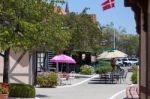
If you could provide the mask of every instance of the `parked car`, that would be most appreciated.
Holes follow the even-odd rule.
[[[129,60],[132,66],[133,65],[138,65],[139,63],[139,59],[137,58],[129,58]]]
[[[123,58],[121,59],[123,63],[123,66],[131,66],[131,60],[130,62],[128,58]]]
[[[123,66],[123,62],[122,59],[118,58],[116,60],[116,65],[121,66]]]

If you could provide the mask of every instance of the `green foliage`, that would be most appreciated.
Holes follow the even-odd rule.
[[[133,73],[131,77],[131,80],[133,84],[136,84],[137,82],[137,71],[133,71]]]
[[[138,51],[139,47],[139,36],[138,35],[134,35],[130,34],[131,35],[124,35],[120,36],[120,38],[117,43],[119,50],[121,50],[128,54],[129,55],[137,55],[138,57],[139,49]],[[129,47],[126,47],[127,46]]]
[[[37,84],[41,86],[42,87],[46,85],[48,81],[47,82],[47,78],[43,75],[39,75],[38,77],[37,75],[36,81],[37,79]]]
[[[49,75],[48,78],[49,86],[53,87],[57,85],[58,78],[57,74],[53,73]]]
[[[67,49],[69,42],[71,38],[71,35],[68,29],[61,29],[64,27],[64,23],[62,18],[58,11],[54,12],[54,6],[51,4],[46,0],[1,0],[0,3],[0,20],[2,20],[0,23],[0,55],[4,57],[4,61],[7,61],[7,67],[5,63],[4,66],[4,82],[8,82],[8,71],[9,61],[7,60],[9,55],[6,56],[5,54],[10,54],[8,53],[9,51],[5,53],[7,50],[12,49],[16,51],[17,52],[21,52],[32,51],[33,49],[50,50],[55,52],[56,53],[60,53],[64,50]]]
[[[87,7],[85,7],[82,12],[82,14],[87,14],[87,10],[91,9]]]
[[[113,42],[114,32],[116,36],[115,38],[116,44],[116,49],[117,49],[124,52],[130,56],[131,55],[137,55],[138,57],[139,47],[139,36],[134,34],[131,34],[127,33],[125,29],[121,29],[121,28],[118,29],[114,28],[113,23],[111,24],[107,24],[109,25],[103,26],[99,25],[103,34],[103,36],[102,41],[103,41],[102,45],[103,45],[101,48],[102,51],[109,50],[111,48],[113,48]]]
[[[80,67],[80,72],[81,74],[90,75],[92,74],[94,70],[92,66],[86,65],[84,65]]]
[[[63,4],[66,2],[63,0],[50,0],[51,4],[54,5],[58,3]]]
[[[101,50],[106,51],[104,50],[108,50],[112,48],[113,48],[113,43],[112,39],[113,41],[114,31],[116,35],[119,36],[118,32],[117,34],[115,27],[114,29],[112,24],[114,23],[110,24],[105,26],[100,26],[101,30],[103,34],[103,36],[102,40],[101,45],[103,45],[101,48]],[[103,42],[103,43],[102,44],[102,42]]]
[[[1,12],[0,15],[3,19],[8,21],[8,25],[4,25],[4,23],[0,23],[0,33],[1,31],[0,38],[0,44],[1,50],[4,50],[10,48],[17,50],[25,51],[24,50],[28,51],[36,48],[40,48],[41,47],[46,49],[53,50],[60,52],[60,49],[61,51],[69,44],[67,43],[70,39],[70,35],[67,29],[62,29],[63,25],[64,27],[61,15],[60,16],[58,11],[58,13],[54,13],[53,8],[54,7],[45,0],[28,0],[30,1],[22,0],[24,1],[16,0],[10,0],[6,1],[4,0],[4,2],[0,2],[0,6],[3,6],[0,9]],[[59,48],[57,47],[61,45],[61,48]]]
[[[102,60],[101,62],[100,60],[98,64],[101,66],[111,66],[110,61],[108,61]]]
[[[102,38],[101,31],[98,27],[96,23],[93,22],[90,15],[86,14],[79,14],[71,13],[65,16],[64,17],[64,24],[66,28],[67,26],[70,30],[71,36],[72,34],[72,39],[71,39],[68,49],[70,51],[76,50],[85,51],[95,51],[99,50],[100,46],[101,38]]]
[[[37,76],[37,84],[41,87],[55,87],[57,85],[57,81],[58,77],[57,74],[53,73],[49,73],[51,74],[42,74]]]
[[[100,74],[105,73],[112,71],[112,67],[110,66],[100,66],[96,68],[96,73]]]
[[[9,93],[9,97],[13,97],[24,98],[34,98],[35,96],[35,88],[33,86],[26,84],[10,84]]]

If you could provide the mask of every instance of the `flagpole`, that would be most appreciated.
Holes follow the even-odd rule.
[[[115,7],[115,0],[106,0],[100,5],[103,7],[103,11],[107,10],[111,8]],[[114,50],[116,47],[116,42],[115,39],[116,35],[115,31],[116,33],[115,28],[113,23],[113,30],[114,28],[113,33],[113,46],[112,46]]]
[[[113,45],[114,45],[113,48],[116,49],[116,40],[115,39],[116,35],[115,31],[115,27],[113,25],[114,29],[113,33],[114,31],[113,35],[114,33]]]
[[[113,48],[115,51],[116,47],[116,38],[115,40],[116,36],[115,26],[113,22],[113,30],[114,28],[113,35]],[[113,6],[111,3],[111,9]],[[111,0],[108,1],[112,3],[111,1]]]

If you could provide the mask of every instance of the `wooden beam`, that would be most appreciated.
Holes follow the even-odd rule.
[[[137,3],[138,0],[125,0],[124,4],[127,8],[128,7],[132,6]]]

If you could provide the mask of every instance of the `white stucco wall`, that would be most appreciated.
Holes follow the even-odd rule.
[[[0,55],[0,82],[4,81],[3,80],[3,75],[2,77],[3,69],[3,59]]]
[[[31,63],[29,59],[29,54],[28,52],[24,54],[19,52],[16,52],[11,50],[10,53],[9,59],[10,59],[9,75],[9,82],[12,83],[24,83],[29,84],[30,82],[31,75],[30,75],[32,70],[28,68],[30,68],[30,63]],[[3,60],[1,56],[0,58],[0,74],[4,73],[3,72]],[[2,80],[2,75],[0,75],[0,82],[2,82],[3,78]],[[20,57],[20,62],[19,60]]]

